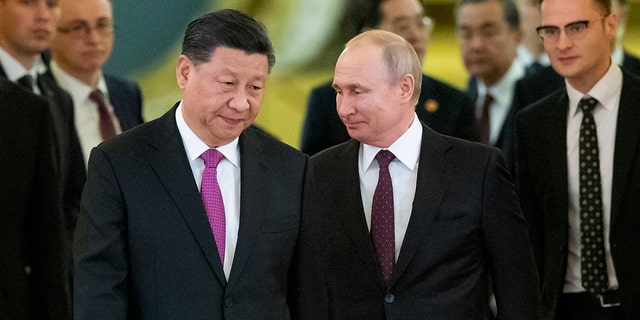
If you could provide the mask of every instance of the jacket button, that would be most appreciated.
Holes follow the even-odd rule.
[[[395,298],[393,294],[387,294],[384,299],[386,303],[390,304],[394,302]]]
[[[229,298],[225,299],[224,303],[226,307],[231,307],[233,305],[233,301]]]

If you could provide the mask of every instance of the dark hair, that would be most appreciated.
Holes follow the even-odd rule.
[[[604,11],[605,15],[609,15],[611,13],[611,9],[612,5],[611,0],[593,0],[596,4],[600,6]],[[618,0],[619,5],[624,5],[628,2],[625,0]],[[541,5],[543,2],[543,0],[538,0],[538,5]]]
[[[504,19],[507,24],[511,29],[516,30],[520,28],[520,20],[518,11],[516,6],[513,0],[457,0],[455,8],[455,18],[457,19],[459,8],[463,5],[468,4],[481,3],[489,1],[496,1],[502,5],[504,13]]]
[[[346,7],[346,17],[351,17],[355,33],[357,34],[368,29],[376,29],[381,23],[383,16],[381,8],[382,4],[385,0],[348,0]]]
[[[273,48],[264,25],[245,13],[232,9],[225,9],[206,14],[192,21],[186,29],[182,46],[182,53],[196,64],[208,62],[211,55],[217,47],[226,47],[241,50],[249,54],[262,54],[267,56],[268,60],[268,68],[269,73],[275,63],[275,57]]]

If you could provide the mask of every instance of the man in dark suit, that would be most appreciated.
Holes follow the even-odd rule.
[[[51,116],[46,100],[31,93],[6,79],[0,78],[0,150],[3,150],[0,159],[0,253],[0,307],[3,319],[18,320],[52,319],[63,320],[70,319],[70,299],[65,274],[69,253],[64,241],[66,231],[62,218],[62,200],[60,196],[54,152],[55,141]]]
[[[338,60],[333,84],[337,92],[337,111],[353,139],[313,156],[310,161],[296,265],[297,299],[294,310],[301,319],[489,319],[488,273],[492,276],[497,302],[499,319],[538,319],[538,298],[537,279],[525,221],[503,157],[498,149],[438,134],[419,121],[413,109],[419,94],[421,69],[418,58],[408,42],[389,31],[366,31],[350,41]]]
[[[513,103],[516,109],[520,110],[554,92],[565,88],[564,78],[555,71],[552,66],[547,66],[527,75],[516,83]],[[629,52],[623,49],[622,40],[624,33],[624,27],[626,23],[628,15],[628,4],[626,0],[611,0],[612,12],[617,16],[618,26],[618,31],[614,40],[615,45],[612,56],[613,61],[617,63],[624,69],[634,75],[640,76],[640,59]]]
[[[67,245],[70,250],[72,237],[79,211],[82,188],[86,178],[86,174],[79,142],[74,128],[73,103],[70,96],[60,88],[48,77],[42,75],[47,69],[41,58],[41,53],[48,48],[58,14],[57,4],[42,0],[26,2],[15,0],[0,1],[0,77],[25,86],[28,90],[40,95],[48,100],[50,112],[53,120],[55,140],[54,144],[57,163],[56,167],[61,195],[65,222],[67,230]]]
[[[475,104],[481,142],[500,148],[506,157],[509,169],[512,173],[515,165],[514,156],[514,139],[513,135],[514,121],[517,110],[512,105],[515,83],[525,75],[525,68],[517,58],[517,47],[520,41],[520,29],[519,14],[513,0],[460,0],[456,2],[455,15],[456,31],[459,41],[461,55],[465,67],[471,77],[468,82],[467,93]]]
[[[517,148],[517,182],[524,214],[530,225],[530,233],[542,288],[541,310],[544,319],[640,319],[640,250],[637,244],[637,227],[640,223],[639,207],[640,181],[640,120],[639,99],[640,80],[613,62],[610,55],[612,40],[616,33],[616,16],[611,13],[609,0],[546,0],[541,3],[542,24],[538,29],[554,69],[566,79],[566,87],[519,112],[516,128]]]
[[[424,9],[418,0],[378,0],[376,1],[349,1],[347,5],[347,16],[355,20],[357,30],[362,31],[373,29],[380,29],[396,33],[404,38],[412,44],[420,59],[424,58],[428,41],[431,31],[430,20],[424,16]],[[421,93],[415,111],[419,118],[435,131],[440,133],[474,141],[478,139],[472,104],[465,93],[441,81],[423,74]],[[302,130],[301,151],[310,155],[314,154],[327,148],[349,140],[349,136],[336,111],[336,94],[330,82],[313,89],[308,99],[307,110]]]
[[[70,93],[74,101],[75,117],[75,127],[79,137],[86,163],[92,148],[111,136],[134,127],[142,123],[142,100],[139,87],[135,83],[103,74],[102,69],[109,57],[113,47],[113,19],[112,6],[109,0],[88,0],[79,2],[75,0],[59,0],[60,16],[52,39],[51,52],[52,60],[50,64],[51,74],[59,85]],[[101,130],[105,123],[114,129],[106,133]],[[94,95],[99,91],[103,98],[102,106]]]
[[[302,200],[302,188],[307,157],[293,148],[249,127],[255,120],[261,104],[269,71],[275,62],[271,43],[263,26],[248,15],[234,10],[222,10],[202,16],[190,23],[186,31],[176,70],[177,81],[184,98],[160,118],[139,126],[101,144],[92,151],[74,247],[75,273],[75,319],[289,319],[287,277],[299,228]]]

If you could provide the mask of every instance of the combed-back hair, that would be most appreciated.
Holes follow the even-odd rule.
[[[248,54],[259,54],[266,55],[268,59],[268,70],[270,72],[276,60],[272,44],[268,36],[265,26],[247,14],[237,10],[231,9],[224,9],[203,15],[191,22],[187,27],[182,45],[182,53],[190,59],[196,65],[207,62],[217,47],[226,47],[241,50]]]

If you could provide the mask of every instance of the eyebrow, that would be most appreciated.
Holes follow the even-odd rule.
[[[558,28],[562,27],[566,27],[574,24],[581,23],[588,23],[592,21],[593,20],[589,20],[583,19],[585,20],[579,20],[573,21],[568,23],[563,26],[551,25],[544,25],[538,26],[542,28],[553,27],[558,27]]]

